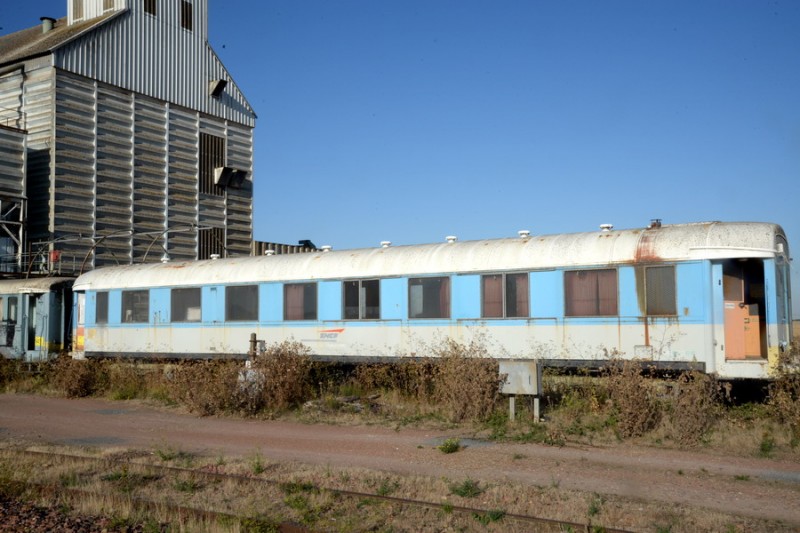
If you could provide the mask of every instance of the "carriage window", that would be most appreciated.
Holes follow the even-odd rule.
[[[317,283],[297,283],[284,285],[284,320],[317,320]]]
[[[528,274],[522,273],[520,274],[495,274],[482,276],[482,318],[496,318],[527,317],[529,313]]]
[[[613,269],[570,271],[565,272],[565,316],[612,316],[617,315],[617,272]]]
[[[225,288],[225,297],[226,321],[258,321],[258,285],[248,285],[246,286],[230,286]]]
[[[122,292],[122,323],[147,323],[149,316],[149,290],[132,290]]]
[[[409,318],[450,318],[450,290],[449,277],[434,277],[430,278],[409,278]]]
[[[647,315],[664,316],[677,315],[675,276],[674,266],[659,266],[657,267],[647,267],[645,273],[646,311]]]
[[[376,319],[380,319],[380,285],[379,280],[355,280],[343,282],[344,300],[344,319],[351,320]]]
[[[182,289],[171,289],[171,322],[199,322],[201,319],[201,288],[184,288]]]
[[[96,294],[95,321],[96,324],[108,324],[108,291],[99,291]]]
[[[156,5],[156,0],[144,0],[144,8],[145,12],[152,15],[156,15],[157,14]]]

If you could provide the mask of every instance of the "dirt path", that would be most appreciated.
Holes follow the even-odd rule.
[[[38,443],[100,447],[161,448],[165,446],[212,455],[245,456],[258,452],[268,459],[348,467],[360,467],[407,474],[513,482],[539,486],[552,486],[631,498],[700,507],[737,515],[778,520],[800,526],[800,464],[784,461],[730,457],[620,445],[608,448],[551,447],[534,444],[488,443],[462,439],[469,446],[462,452],[444,455],[433,447],[446,437],[461,437],[457,433],[403,429],[399,431],[381,427],[310,425],[277,421],[260,421],[204,418],[141,406],[135,403],[91,399],[71,400],[22,395],[0,395],[0,440],[4,445]]]

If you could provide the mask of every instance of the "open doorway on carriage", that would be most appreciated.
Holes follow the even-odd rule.
[[[725,323],[725,355],[727,360],[738,360],[766,358],[767,354],[766,337],[766,310],[764,265],[761,259],[739,259],[723,262],[723,284]]]

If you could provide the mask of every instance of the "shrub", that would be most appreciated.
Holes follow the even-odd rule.
[[[171,375],[172,386],[171,390],[174,400],[183,404],[192,411],[204,416],[237,409],[239,405],[239,377],[241,362],[226,360],[211,360],[209,361],[185,361],[176,366]]]
[[[800,366],[797,362],[800,357],[800,343],[795,342],[782,360],[776,378],[771,384],[769,390],[768,406],[772,417],[778,422],[787,426],[791,433],[792,445],[796,446],[800,441]]]
[[[635,360],[623,360],[617,359],[612,361],[608,368],[608,391],[616,416],[616,428],[621,438],[637,437],[642,435],[654,428],[660,420],[661,411],[652,389],[652,383],[644,376],[640,362]]]
[[[127,400],[141,397],[146,395],[147,389],[147,382],[146,375],[139,364],[133,361],[119,361],[108,366],[109,377],[108,392],[114,400]]]
[[[259,393],[248,405],[247,410],[251,412],[265,408],[274,411],[280,411],[298,404],[304,400],[308,394],[311,386],[309,378],[309,373],[312,367],[309,355],[311,349],[298,342],[285,341],[269,347],[265,352],[257,357],[253,363],[252,368],[257,373]]]
[[[108,387],[109,381],[108,362],[92,359],[75,359],[66,355],[61,355],[46,369],[46,380],[52,388],[70,398],[86,397],[103,391]]]
[[[474,342],[467,345],[448,339],[441,345],[433,350],[436,357],[435,392],[435,400],[447,411],[447,415],[454,423],[469,419],[476,420],[486,420],[494,410],[500,395],[502,380],[499,375],[498,361],[489,358],[487,350],[482,344]]]
[[[0,356],[0,392],[5,391],[7,386],[20,378],[23,371],[22,362],[16,359],[10,359]]]
[[[457,452],[461,449],[460,440],[456,438],[448,438],[440,445],[438,447],[439,450],[446,454],[449,454]]]
[[[675,384],[675,395],[673,399],[669,414],[673,432],[671,437],[678,443],[689,446],[698,444],[706,432],[712,428],[720,413],[720,386],[713,376],[694,371],[681,373]]]

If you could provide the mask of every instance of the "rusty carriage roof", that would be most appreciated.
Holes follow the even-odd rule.
[[[472,273],[506,271],[524,271],[656,262],[754,257],[769,258],[783,252],[788,257],[783,230],[777,224],[750,222],[708,222],[668,225],[645,228],[564,234],[523,236],[519,238],[508,238],[316,252],[311,253],[148,264],[103,268],[83,274],[75,283],[75,291],[121,288],[182,286],[280,281],[308,281],[330,279],[376,278],[451,273]]]

